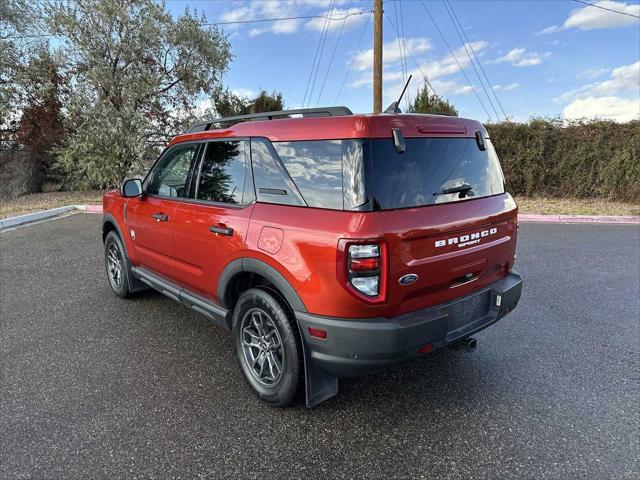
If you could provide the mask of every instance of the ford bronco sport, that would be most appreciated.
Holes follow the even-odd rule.
[[[501,167],[485,128],[477,121],[446,116],[406,114],[354,115],[345,106],[266,113],[213,120],[195,125],[172,140],[143,180],[131,179],[104,195],[103,237],[109,286],[121,298],[149,286],[205,315],[232,332],[235,355],[245,379],[261,399],[273,406],[287,406],[304,387],[307,406],[313,406],[337,394],[338,377],[359,375],[389,367],[446,346],[476,346],[472,335],[501,319],[517,305],[522,289],[520,276],[512,270],[516,251],[517,205],[506,191]]]

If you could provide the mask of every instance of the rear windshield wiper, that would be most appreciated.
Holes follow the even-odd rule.
[[[458,186],[447,188],[433,194],[434,196],[446,194],[460,193],[460,198],[464,198],[468,192],[472,190],[473,186],[469,184],[465,183]]]

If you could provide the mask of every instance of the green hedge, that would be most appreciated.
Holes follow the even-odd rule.
[[[486,126],[498,154],[507,180],[508,190],[514,195],[566,197],[597,197],[636,202],[640,202],[640,121],[635,121],[623,124],[607,121],[577,122],[566,123],[559,119],[533,119],[526,124],[505,122]]]

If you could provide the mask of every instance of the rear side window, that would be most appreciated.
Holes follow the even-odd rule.
[[[308,205],[312,207],[343,210],[342,171],[342,140],[325,140],[318,141],[275,142],[273,144],[281,160]]]
[[[201,164],[196,189],[196,198],[201,200],[226,203],[239,205],[251,202],[254,198],[253,187],[247,177],[247,169],[246,141],[216,141],[207,143]]]
[[[253,174],[256,192],[258,201],[262,202],[301,206],[305,206],[305,203],[298,190],[279,160],[269,141],[264,139],[255,138],[251,140],[251,157],[253,169]]]
[[[373,140],[371,158],[372,164],[373,192],[376,208],[384,210],[453,202],[485,197],[505,193],[503,176],[496,153],[490,140],[486,140],[486,150],[481,151],[474,138],[415,138],[406,140],[406,151],[401,154],[397,152],[391,139]],[[461,188],[465,191],[445,192]]]
[[[368,143],[361,140],[345,139],[343,140],[333,140],[278,142],[273,144],[281,161],[307,204],[312,207],[343,210],[363,210],[368,201],[366,190],[364,159],[368,151]]]

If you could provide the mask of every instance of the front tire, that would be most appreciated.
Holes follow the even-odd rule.
[[[241,295],[234,310],[233,319],[233,340],[236,358],[247,382],[261,399],[272,407],[286,407],[294,401],[303,382],[302,348],[298,329],[290,310],[277,294],[266,289],[250,289]]]
[[[125,298],[130,295],[128,263],[122,243],[121,239],[115,231],[110,231],[106,237],[104,245],[105,251],[105,266],[109,284],[113,292],[120,298]]]

